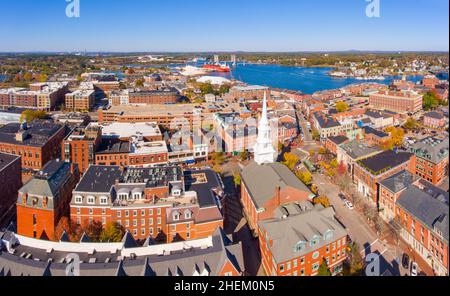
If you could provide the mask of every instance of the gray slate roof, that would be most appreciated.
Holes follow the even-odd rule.
[[[447,244],[449,240],[449,193],[442,190],[423,180],[421,180],[421,184],[425,188],[422,190],[415,186],[411,186],[401,194],[399,199],[397,200],[397,204],[423,223],[431,230],[437,229],[441,232],[443,237]]]
[[[394,193],[397,193],[403,190],[411,185],[416,182],[419,178],[418,176],[414,175],[409,172],[405,170],[404,170],[380,182],[379,183]]]
[[[242,253],[242,247],[241,243],[230,245],[222,229],[217,229],[213,236],[213,246],[205,249],[198,248],[173,252],[169,255],[163,256],[156,255],[139,257],[135,259],[125,258],[121,258],[116,254],[97,253],[93,255],[82,253],[79,254],[81,262],[80,271],[80,276],[156,276],[179,275],[192,276],[196,270],[200,273],[206,268],[212,276],[218,275],[226,262],[230,261],[239,272],[244,272],[244,263]],[[65,271],[68,263],[60,263],[61,259],[66,258],[67,254],[60,252],[53,252],[49,254],[44,250],[32,249],[28,247],[23,247],[19,245],[16,249],[15,255],[0,250],[0,276],[19,276],[23,275],[37,276],[41,276],[45,274],[49,276],[65,276]],[[27,259],[19,257],[22,252],[32,254],[31,258]],[[92,257],[97,259],[95,263],[88,263]],[[110,262],[106,263],[105,259],[113,257]],[[52,258],[52,263],[48,263],[48,258]]]
[[[415,153],[418,157],[423,158],[436,164],[440,163],[444,158],[448,157],[449,153],[449,138],[447,137],[444,139],[439,139],[434,137],[430,137],[420,141],[413,145],[410,149],[411,153]]]
[[[285,219],[272,219],[258,222],[259,225],[267,234],[268,239],[274,241],[270,248],[276,262],[281,263],[287,262],[319,249],[347,236],[347,230],[334,218],[335,214],[333,208],[324,208],[320,205],[303,212],[292,213]],[[306,243],[306,247],[301,251],[296,251],[295,246],[301,242]],[[309,244],[314,238],[319,238],[319,242],[314,247]],[[328,241],[324,239],[325,234],[331,230],[332,236]]]
[[[301,191],[308,192],[312,195],[312,193],[307,186],[303,183],[284,165],[280,163],[275,163],[260,165],[254,162],[252,162],[242,170],[241,174],[243,182],[247,188],[251,197],[253,200],[257,208],[262,208],[268,200],[269,201],[274,196],[276,189],[279,186],[282,190],[288,187],[291,187]]]

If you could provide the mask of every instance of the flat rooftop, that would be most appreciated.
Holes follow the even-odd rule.
[[[233,104],[223,103],[218,103],[214,104],[164,104],[142,105],[132,105],[116,106],[112,106],[102,112],[121,114],[124,115],[134,115],[138,116],[140,115],[144,116],[148,115],[155,116],[172,116],[170,115],[180,116],[194,114],[194,112],[208,113],[225,112],[238,112],[243,108],[237,103]]]
[[[130,142],[126,141],[122,141],[118,139],[108,138],[102,138],[102,140],[96,152],[96,154],[117,154],[130,153],[131,149],[131,145]]]
[[[343,144],[339,146],[348,154],[348,155],[354,159],[358,159],[382,151],[380,148],[376,147],[370,147],[366,144],[365,143],[354,140]]]
[[[156,122],[136,123],[120,123],[105,123],[104,124],[94,123],[89,124],[88,128],[93,127],[101,127],[103,137],[131,138],[132,137],[147,137],[162,136],[161,131],[159,127]]]
[[[391,150],[388,150],[369,158],[362,160],[358,162],[362,167],[368,169],[371,173],[375,175],[379,175],[404,163],[410,160],[413,154],[406,152],[395,152]]]
[[[163,141],[146,142],[142,141],[139,141],[135,143],[132,143],[131,148],[131,153],[135,155],[140,155],[157,154],[168,153],[168,151],[167,144]]]

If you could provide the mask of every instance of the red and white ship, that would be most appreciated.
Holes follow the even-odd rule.
[[[206,64],[202,67],[205,69],[208,69],[217,72],[230,72],[231,70],[231,68],[226,64]]]

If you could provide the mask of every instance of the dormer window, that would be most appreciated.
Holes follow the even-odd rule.
[[[320,239],[319,236],[314,236],[312,240],[310,242],[310,246],[313,247],[320,243]]]
[[[180,219],[180,214],[178,212],[174,212],[173,215],[173,220],[175,221],[179,221]]]
[[[83,197],[81,196],[75,196],[75,203],[78,204],[82,204],[83,200]]]
[[[306,247],[306,242],[302,241],[301,241],[297,243],[295,247],[295,252],[299,252],[303,251]]]
[[[101,197],[100,199],[100,203],[101,205],[105,205],[108,204],[108,198],[106,197]]]
[[[142,193],[138,192],[134,193],[133,194],[133,199],[136,200],[140,200],[142,197]]]
[[[324,240],[326,241],[330,241],[333,237],[333,232],[332,230],[328,230],[328,232],[327,230],[324,236]]]
[[[129,197],[128,193],[119,193],[118,196],[119,200],[124,201],[128,200],[128,195]]]
[[[95,204],[95,197],[93,196],[88,196],[87,201],[87,203],[91,205]]]
[[[189,210],[188,209],[185,213],[185,219],[191,219],[192,217],[192,212]]]

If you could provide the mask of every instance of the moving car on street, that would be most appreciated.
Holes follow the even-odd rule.
[[[346,207],[350,210],[354,210],[354,206],[351,202],[347,200],[345,203]]]

